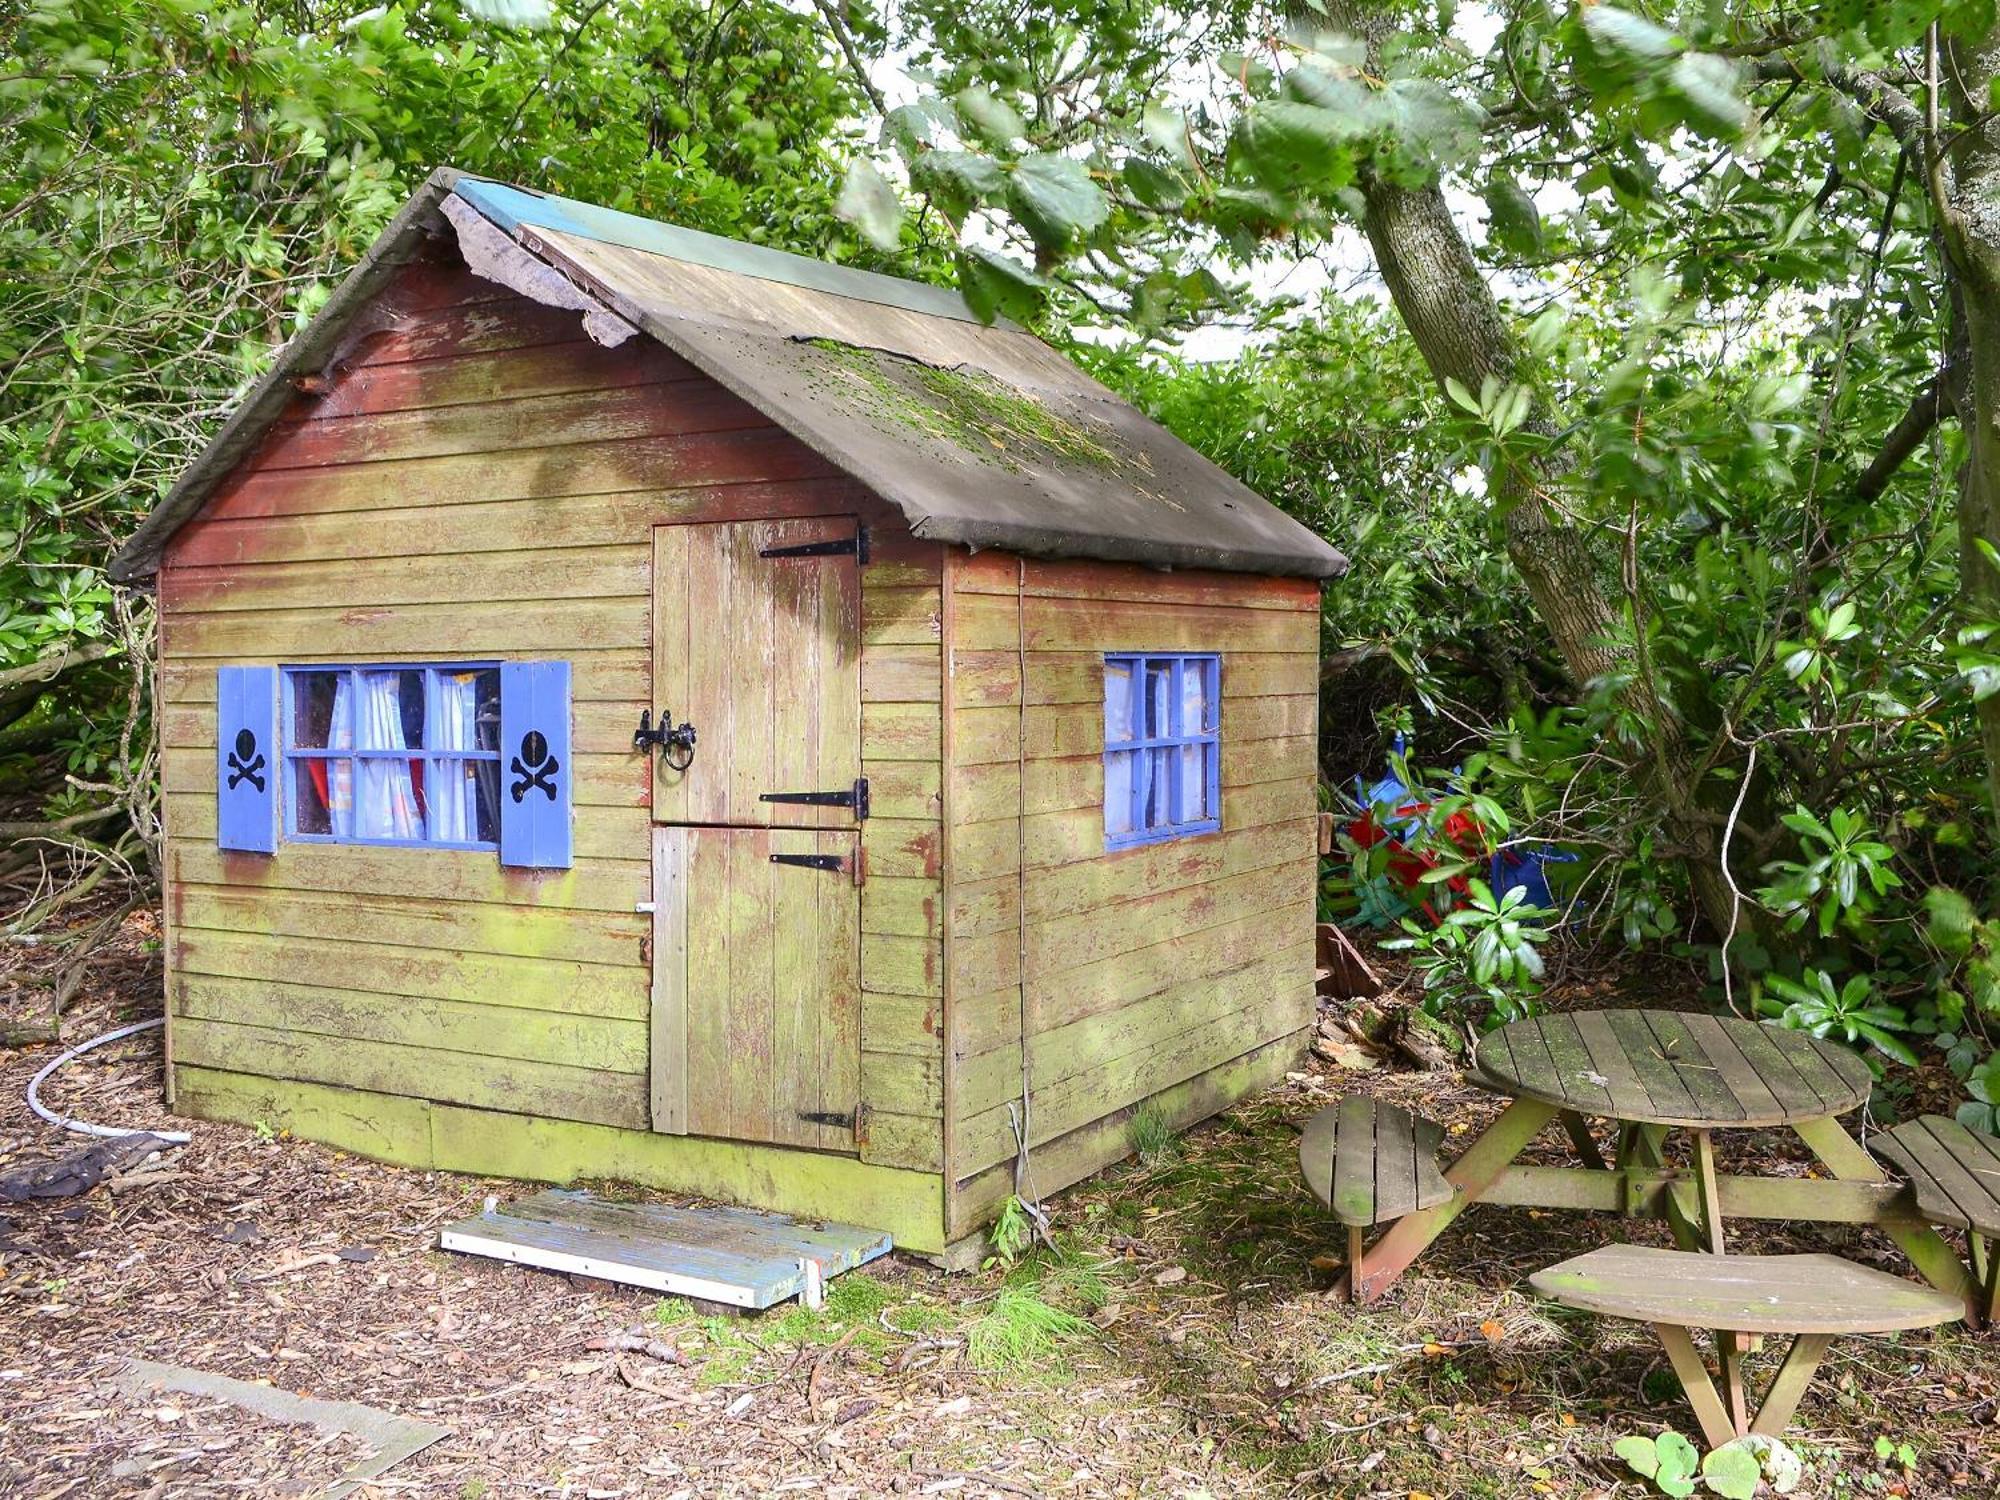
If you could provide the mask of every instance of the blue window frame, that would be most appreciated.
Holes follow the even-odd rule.
[[[284,666],[280,710],[285,837],[295,841],[496,850],[501,839],[501,665],[493,662],[472,663]]]
[[[1118,654],[1104,657],[1105,748],[1104,755],[1106,848],[1117,849],[1218,830],[1221,826],[1219,760],[1220,738],[1220,657],[1215,654]]]

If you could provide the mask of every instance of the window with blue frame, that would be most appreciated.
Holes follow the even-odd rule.
[[[1205,654],[1106,654],[1104,670],[1105,738],[1105,827],[1107,848],[1116,849],[1217,830],[1221,827],[1219,770],[1220,656]]]
[[[501,838],[501,667],[492,663],[438,665],[399,664],[286,667],[282,673],[281,729],[285,836],[292,840],[483,849],[497,848]]]

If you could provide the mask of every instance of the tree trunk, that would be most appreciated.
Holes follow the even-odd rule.
[[[1952,398],[1968,448],[1959,476],[1958,519],[1961,549],[1961,597],[1965,613],[1971,620],[2000,621],[2000,570],[1979,545],[2000,548],[2000,123],[1985,116],[1992,83],[2000,71],[2000,25],[1976,40],[1951,43],[1941,66],[1952,122],[1962,131],[1932,176],[1945,266],[1954,313],[1954,341],[1962,357],[1951,372]],[[1977,704],[1991,816],[2000,831],[2000,694]]]
[[[1544,497],[1546,474],[1521,464],[1505,464],[1487,476],[1494,499],[1505,510],[1506,546],[1577,690],[1614,672],[1628,679],[1622,695],[1646,721],[1649,739],[1636,770],[1644,790],[1661,809],[1669,837],[1682,852],[1695,903],[1718,935],[1730,932],[1752,914],[1739,908],[1722,867],[1720,829],[1703,804],[1681,720],[1659,694],[1653,673],[1636,648],[1641,623],[1629,620],[1606,586],[1612,570],[1584,532],[1553,509]],[[1489,375],[1509,385],[1520,379],[1513,335],[1438,187],[1402,188],[1371,177],[1364,185],[1365,227],[1376,262],[1406,327],[1441,387],[1448,377],[1477,392]],[[1537,409],[1529,424],[1551,432],[1547,393],[1537,392]]]

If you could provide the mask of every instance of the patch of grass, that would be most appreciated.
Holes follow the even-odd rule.
[[[1179,1136],[1163,1113],[1148,1102],[1135,1112],[1129,1123],[1129,1140],[1142,1165],[1153,1167],[1177,1159],[1180,1154]]]
[[[967,1356],[972,1365],[983,1372],[1017,1377],[1039,1375],[1061,1378],[1071,1373],[1063,1345],[1092,1333],[1091,1325],[1082,1317],[1053,1306],[1028,1287],[1004,1284],[990,1306],[967,1330]]]
[[[674,1327],[693,1321],[696,1315],[691,1303],[681,1297],[667,1297],[656,1303],[652,1313],[653,1321],[665,1327]]]

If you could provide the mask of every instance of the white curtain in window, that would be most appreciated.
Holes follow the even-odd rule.
[[[431,838],[439,842],[472,842],[478,837],[477,784],[473,762],[461,759],[430,760],[429,764],[433,784],[427,787]],[[477,672],[441,672],[436,675],[438,702],[434,721],[427,726],[431,749],[439,751],[471,750],[477,748],[475,716]]]
[[[340,759],[327,762],[326,794],[331,833],[338,838],[354,837],[354,783],[352,760]],[[349,676],[343,672],[336,677],[333,703],[326,745],[328,749],[352,749],[355,744],[353,703]]]
[[[1133,776],[1135,752],[1114,750],[1105,759],[1105,813],[1107,834],[1129,833],[1134,827]],[[1105,663],[1105,715],[1107,748],[1135,737],[1133,719],[1135,698],[1131,663],[1113,660]]]
[[[418,809],[409,760],[402,758],[367,757],[357,759],[352,835],[361,838],[422,839],[423,819]],[[356,673],[359,689],[357,749],[408,750],[402,723],[400,673],[393,671]]]
[[[1173,822],[1169,801],[1168,773],[1171,750],[1167,747],[1155,747],[1141,753],[1139,798],[1141,826],[1154,829]],[[1171,735],[1172,671],[1170,664],[1160,663],[1148,667],[1146,676],[1145,733],[1149,739]]]
[[[1181,821],[1199,821],[1209,816],[1206,765],[1210,747],[1202,744],[1185,745],[1178,750],[1181,794]],[[1182,678],[1181,711],[1181,734],[1192,735],[1202,732],[1208,725],[1208,678],[1211,667],[1207,662],[1197,660],[1185,663]]]

